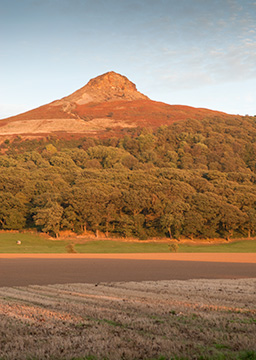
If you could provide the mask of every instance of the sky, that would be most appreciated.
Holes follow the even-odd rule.
[[[138,90],[154,100],[172,104],[178,104],[223,111],[231,114],[256,115],[256,0],[0,0],[0,119],[32,109],[68,95],[85,85],[90,79],[109,71],[114,71],[126,76],[136,85]]]

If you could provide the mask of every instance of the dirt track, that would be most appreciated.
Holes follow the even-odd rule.
[[[0,258],[7,258],[11,259],[16,258],[33,258],[56,259],[116,259],[151,260],[163,260],[190,261],[217,262],[221,262],[246,263],[256,263],[256,253],[142,253],[108,254],[86,254],[81,254],[0,254]]]

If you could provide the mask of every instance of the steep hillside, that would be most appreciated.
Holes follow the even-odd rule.
[[[19,115],[5,119],[0,121],[0,140],[9,139],[18,135],[24,138],[40,138],[52,134],[63,138],[87,136],[103,138],[115,135],[119,136],[122,129],[129,128],[143,127],[156,128],[162,125],[169,125],[177,121],[189,119],[200,119],[219,116],[227,118],[233,116],[227,114],[205,109],[200,109],[187,106],[177,105],[170,105],[159,102],[153,101],[146,96],[137,91],[136,86],[124,76],[113,72],[109,72],[91,80],[85,86],[68,96]]]

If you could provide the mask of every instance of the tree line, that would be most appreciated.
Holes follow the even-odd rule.
[[[212,119],[180,121],[170,126],[163,126],[153,131],[146,128],[124,129],[121,137],[113,137],[109,129],[104,139],[83,138],[67,140],[50,137],[39,140],[23,140],[17,137],[14,141],[5,140],[0,146],[0,229],[18,230],[35,228],[40,231],[57,236],[61,230],[71,230],[77,233],[93,231],[96,235],[99,231],[111,236],[136,237],[143,239],[154,237],[187,238],[247,237],[254,236],[256,229],[256,118],[247,116],[229,119],[218,117]]]

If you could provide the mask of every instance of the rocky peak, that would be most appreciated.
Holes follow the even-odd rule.
[[[110,101],[122,100],[131,101],[131,100],[148,99],[148,97],[144,95],[137,91],[135,84],[131,82],[128,78],[115,72],[111,71],[92,79],[83,87],[77,91],[67,97],[63,98],[62,100],[78,104],[79,105],[85,104],[91,102],[97,102],[95,103]]]
[[[87,86],[97,91],[98,90],[105,90],[113,92],[114,91],[118,93],[120,92],[121,93],[127,91],[137,91],[135,84],[131,82],[128,78],[115,72],[111,71],[92,79],[88,82]]]

